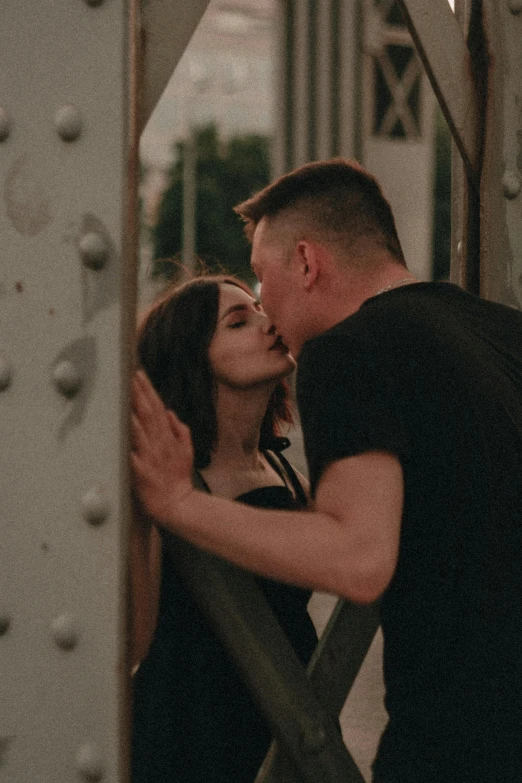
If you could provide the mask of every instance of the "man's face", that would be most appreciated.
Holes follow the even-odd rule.
[[[290,244],[281,236],[268,226],[266,218],[263,218],[256,228],[253,239],[251,261],[252,268],[261,284],[261,292],[260,296],[264,311],[275,327],[276,333],[280,335],[295,357],[303,345],[301,317],[302,304],[299,300],[299,288],[297,283],[295,266],[292,262]]]

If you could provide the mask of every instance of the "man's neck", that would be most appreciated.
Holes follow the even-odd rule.
[[[332,279],[332,283],[329,289],[325,289],[320,306],[317,307],[315,320],[310,319],[310,332],[306,339],[311,339],[335,326],[358,311],[365,301],[384,292],[413,283],[420,281],[403,266],[398,264],[391,264],[371,275],[367,274],[355,274],[351,272]]]

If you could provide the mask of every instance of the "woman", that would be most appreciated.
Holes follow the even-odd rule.
[[[144,316],[138,331],[138,359],[164,403],[190,427],[195,453],[195,482],[209,492],[259,507],[298,509],[306,506],[305,484],[280,453],[289,442],[280,436],[280,425],[292,422],[285,377],[293,371],[295,362],[277,335],[250,290],[237,279],[225,276],[202,276],[166,293]],[[155,527],[143,519],[136,524],[133,540],[133,576],[135,636],[135,658],[142,661],[135,676],[132,757],[132,783],[252,783],[270,743],[269,731],[228,655],[177,576]],[[260,586],[303,664],[307,663],[317,640],[306,608],[310,592],[256,576]]]

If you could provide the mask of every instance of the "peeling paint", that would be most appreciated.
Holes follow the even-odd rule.
[[[4,198],[7,216],[17,232],[23,235],[33,237],[41,233],[52,220],[52,216],[48,199],[45,196],[46,190],[45,183],[35,175],[34,166],[28,154],[22,154],[11,166],[6,177],[4,189]]]
[[[4,766],[7,760],[7,754],[9,747],[13,741],[14,737],[10,736],[0,736],[0,767]]]

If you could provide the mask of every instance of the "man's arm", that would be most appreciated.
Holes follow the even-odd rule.
[[[332,463],[325,471],[318,485],[314,511],[292,512],[258,509],[194,490],[191,483],[192,451],[189,429],[167,411],[144,375],[140,372],[135,380],[133,427],[134,446],[132,458],[137,490],[144,507],[159,524],[196,545],[242,567],[275,579],[343,596],[353,601],[367,603],[377,599],[388,585],[396,566],[403,499],[403,481],[401,463],[394,455],[381,452],[369,452]]]

